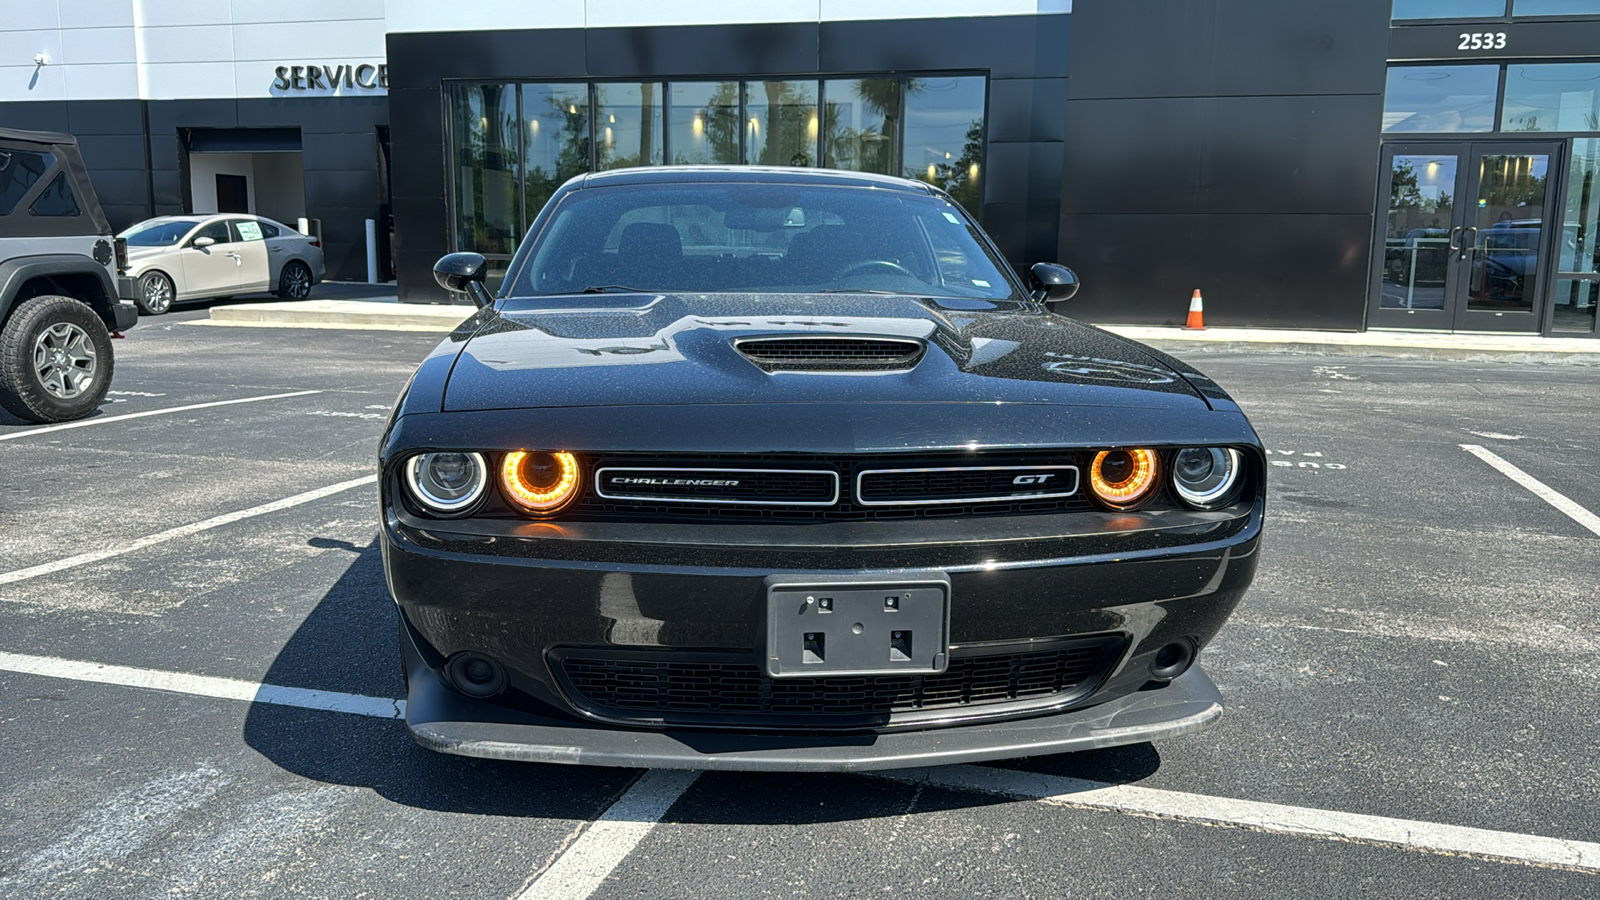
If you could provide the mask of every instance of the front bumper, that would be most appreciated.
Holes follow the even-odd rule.
[[[406,724],[416,742],[435,751],[473,757],[532,762],[631,767],[717,770],[846,772],[939,765],[1078,751],[1168,738],[1205,729],[1222,716],[1222,699],[1214,684],[1198,666],[1169,683],[1090,707],[1055,715],[974,725],[877,734],[811,735],[617,729],[551,716],[542,716],[468,698],[451,689],[427,667],[413,641],[401,639],[409,673]]]

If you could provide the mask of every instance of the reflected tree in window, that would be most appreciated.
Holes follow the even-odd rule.
[[[901,102],[899,79],[862,79],[846,81],[831,81],[826,84],[827,100],[823,127],[826,138],[825,165],[831,168],[893,175],[899,170],[898,139],[901,123]],[[905,89],[907,96],[922,91],[922,81],[914,78],[906,80]]]
[[[494,84],[455,85],[455,199],[457,207],[457,247],[485,253],[509,254],[514,247],[520,225],[516,199],[517,137],[516,97],[513,86]]]
[[[558,187],[570,178],[590,170],[589,104],[586,85],[523,84],[523,112],[525,119],[525,198],[526,214],[531,221]]]

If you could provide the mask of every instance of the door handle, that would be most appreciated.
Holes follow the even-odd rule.
[[[1461,255],[1460,258],[1464,260],[1476,249],[1478,234],[1478,230],[1476,226],[1463,226],[1462,231],[1462,244],[1460,250]],[[1470,242],[1466,234],[1467,230],[1472,232]]]
[[[1450,230],[1447,237],[1447,247],[1452,252],[1459,251],[1461,248],[1457,241],[1458,235],[1462,230],[1462,226],[1453,226]]]

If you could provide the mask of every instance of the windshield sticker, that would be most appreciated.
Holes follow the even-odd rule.
[[[960,221],[957,216],[949,212],[944,212],[943,215],[948,221],[954,224],[960,224]]]
[[[986,288],[991,286],[990,282],[984,280],[976,279],[972,279],[972,283],[976,286]]]
[[[246,221],[240,221],[235,224],[242,239],[247,241],[263,240],[262,231],[258,223]]]

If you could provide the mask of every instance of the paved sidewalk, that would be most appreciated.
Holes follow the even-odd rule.
[[[1379,331],[1359,333],[1280,329],[1212,328],[1196,331],[1167,327],[1105,325],[1105,329],[1170,352],[1231,352],[1479,361],[1500,361],[1600,365],[1600,340],[1512,335]],[[476,310],[470,305],[400,304],[394,296],[218,305],[210,309],[210,319],[193,323],[204,325],[449,332]]]

